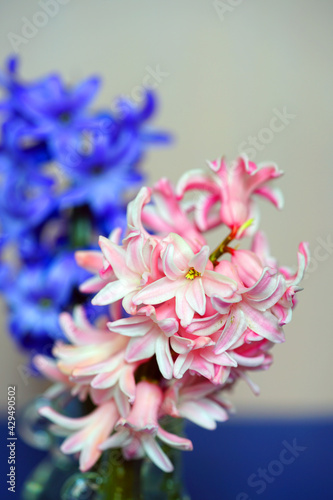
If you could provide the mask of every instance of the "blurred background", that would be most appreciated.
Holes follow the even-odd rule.
[[[35,19],[43,1],[2,1],[0,25],[0,62],[16,51],[21,59],[23,77],[30,79],[57,70],[72,84],[91,74],[102,75],[104,84],[96,106],[112,108],[116,96],[123,93],[139,104],[143,88],[147,83],[156,89],[160,105],[154,125],[172,133],[174,141],[171,147],[151,150],[142,166],[150,186],[161,176],[167,176],[174,182],[188,169],[204,167],[205,161],[225,154],[230,161],[243,151],[255,162],[273,160],[286,173],[279,183],[285,197],[285,207],[280,213],[266,203],[261,204],[262,217],[261,226],[269,237],[272,253],[285,265],[297,265],[296,253],[299,241],[310,241],[312,260],[292,323],[285,327],[287,343],[274,347],[274,363],[268,372],[256,374],[253,378],[261,387],[261,395],[257,399],[245,385],[240,384],[232,397],[240,417],[261,417],[330,418],[333,414],[332,378],[333,374],[332,295],[330,283],[333,267],[333,175],[331,138],[333,127],[332,2],[328,0],[265,0],[227,0],[137,1],[123,0],[57,0],[58,11],[27,38],[24,34],[24,26]],[[24,381],[19,372],[25,360],[16,350],[6,331],[6,314],[4,306],[1,310],[2,335],[0,352],[1,388],[1,406],[5,412],[7,383],[18,387],[18,405],[23,405],[47,385],[40,380]]]

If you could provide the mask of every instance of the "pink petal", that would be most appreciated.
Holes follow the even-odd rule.
[[[68,454],[76,453],[82,449],[84,445],[84,441],[85,441],[87,437],[87,433],[86,429],[84,429],[70,436],[62,443],[61,448],[60,448],[63,453]]]
[[[218,213],[210,212],[210,209],[220,200],[220,196],[217,194],[213,195],[208,195],[206,196],[202,195],[196,205],[195,220],[199,229],[202,231],[206,231],[215,227],[220,224],[220,217]]]
[[[184,193],[189,190],[196,189],[201,190],[206,190],[214,193],[218,191],[218,187],[211,177],[205,174],[203,170],[199,169],[195,169],[187,172],[179,179],[176,191],[179,198],[183,197]]]
[[[257,367],[261,365],[264,361],[265,359],[265,355],[263,354],[256,356],[242,356],[238,354],[235,352],[233,352],[232,355],[235,360],[239,365],[251,368]]]
[[[217,425],[213,418],[209,415],[203,410],[198,410],[198,405],[194,402],[189,401],[181,405],[181,413],[182,417],[194,423],[199,426],[208,430],[216,430]]]
[[[173,371],[173,365],[174,365],[170,350],[169,339],[162,334],[158,336],[155,346],[156,354],[156,359],[161,373],[164,378],[168,380],[172,379]]]
[[[303,242],[299,245],[298,254],[298,270],[296,275],[293,280],[293,285],[298,285],[302,279],[309,263],[310,259],[309,244],[305,242]]]
[[[281,176],[284,173],[278,169],[277,165],[273,164],[269,165],[263,164],[257,165],[257,169],[250,172],[250,176],[247,177],[246,181],[249,194],[252,193],[258,189],[264,184],[270,180]],[[252,167],[256,165],[252,163]],[[248,167],[245,169],[248,170]]]
[[[91,301],[93,305],[106,305],[121,299],[128,293],[133,290],[133,287],[129,286],[118,280],[107,284]]]
[[[247,324],[244,315],[242,311],[239,307],[235,306],[231,311],[228,316],[228,320],[218,341],[214,350],[216,354],[220,354],[233,346],[238,340],[245,331],[247,327]]]
[[[180,436],[170,433],[159,427],[157,434],[158,438],[162,441],[169,446],[180,450],[187,451],[192,451],[193,449],[193,445],[191,441],[190,440]]]
[[[261,276],[256,284],[246,290],[246,296],[253,300],[264,300],[270,297],[275,291],[278,285],[278,276],[277,272],[271,269],[266,267],[263,271]]]
[[[189,325],[193,319],[194,314],[194,310],[189,303],[186,298],[187,292],[191,285],[191,283],[186,283],[182,286],[176,290],[176,313],[178,317],[181,321],[181,326],[185,327]],[[184,282],[189,280],[182,280],[184,284]]]
[[[221,352],[221,353],[217,355],[212,349],[205,349],[200,352],[200,356],[207,361],[215,365],[228,366],[232,366],[236,368],[237,364],[233,358],[226,352]]]
[[[123,352],[121,352],[116,355],[109,357],[101,362],[94,363],[92,359],[89,365],[80,367],[75,367],[71,375],[72,377],[77,378],[87,377],[101,373],[105,373],[113,371],[120,365],[123,356]]]
[[[211,161],[207,161],[207,163],[209,167],[213,172],[218,174],[218,176],[222,179],[228,172],[228,168],[224,157]]]
[[[199,402],[195,401],[187,401],[183,403],[182,402],[180,408],[181,416],[191,421],[200,426],[209,430],[213,430],[216,429],[216,423],[213,417],[208,413],[206,408],[202,407]]]
[[[168,244],[163,254],[163,259],[162,259],[164,274],[171,280],[175,280],[180,277],[184,275],[184,274],[188,268],[187,262],[184,262],[183,268],[181,269],[176,265],[174,256],[175,252],[175,248],[173,244]]]
[[[163,394],[162,389],[155,384],[145,381],[140,381],[136,387],[136,395],[134,403],[124,425],[126,425],[137,431],[142,431],[150,433],[150,434],[155,433],[158,427],[158,413],[162,402]]]
[[[122,369],[122,370],[119,381],[119,386],[121,390],[124,394],[126,394],[129,399],[130,402],[133,403],[135,398],[136,387],[134,375],[134,367],[133,365],[129,365]]]
[[[194,356],[193,352],[191,352],[187,354],[183,354],[179,355],[174,365],[174,377],[178,379],[181,379],[190,366],[194,358]]]
[[[197,271],[202,274],[204,273],[208,260],[210,251],[209,247],[206,245],[201,248],[201,249],[198,253],[191,258],[188,263],[189,267],[192,267]]]
[[[112,387],[118,382],[119,378],[119,370],[114,370],[116,371],[112,371],[104,373],[100,373],[95,376],[91,383],[91,386],[96,389],[102,389],[100,390],[106,389]]]
[[[195,278],[189,285],[186,290],[185,297],[192,309],[200,315],[203,316],[205,312],[206,308],[206,298],[201,278]]]
[[[253,307],[261,311],[265,311],[265,310],[269,309],[277,303],[284,294],[286,290],[286,283],[284,277],[281,275],[279,275],[277,281],[277,285],[275,290],[270,296],[263,300],[257,299],[253,299],[249,293],[249,297],[246,298],[247,302]]]
[[[106,342],[112,338],[112,336],[109,336],[107,332],[96,329],[98,328],[94,328],[89,323],[89,327],[84,330],[78,327],[75,323],[71,315],[66,312],[62,312],[59,317],[59,321],[60,325],[66,336],[69,341],[76,345],[86,345],[102,343]]]
[[[167,456],[156,442],[154,437],[147,435],[143,437],[141,442],[145,452],[155,465],[165,472],[169,472],[173,471],[173,466],[171,462]]]
[[[125,357],[126,361],[130,363],[144,359],[149,359],[154,355],[155,351],[156,334],[152,329],[150,332],[142,337],[132,337],[127,347]]]
[[[181,337],[177,335],[170,338],[171,345],[174,351],[179,354],[186,354],[192,349],[194,345],[194,341],[184,338]]]
[[[81,472],[85,472],[89,470],[98,460],[100,457],[102,453],[94,446],[90,447],[92,448],[84,447],[80,455],[79,464],[79,468]]]
[[[110,331],[123,335],[133,337],[142,336],[149,332],[154,325],[150,319],[146,317],[135,316],[133,317],[123,318],[119,320],[113,322],[109,322],[107,325]]]
[[[126,263],[126,253],[123,247],[119,246],[108,239],[100,235],[99,244],[106,260],[110,264],[119,280],[122,279],[133,281],[138,280],[138,274],[129,269]]]
[[[200,336],[209,336],[222,328],[227,320],[227,316],[226,315],[229,311],[231,305],[229,302],[226,309],[223,308],[223,316],[217,313],[211,317],[197,318],[186,328],[187,332],[193,335]],[[217,310],[217,308],[213,302],[214,297],[212,297],[212,303],[213,307]]]
[[[99,445],[99,449],[102,451],[112,448],[120,448],[127,444],[131,438],[130,433],[127,429],[121,429],[121,430],[112,435],[112,436]]]
[[[278,326],[277,318],[269,311],[261,312],[256,310],[244,303],[242,305],[242,311],[244,312],[248,327],[256,333],[261,336],[273,342],[278,343],[284,342],[285,338],[281,327]]]
[[[159,214],[156,213],[156,208],[151,205],[146,206],[142,215],[142,220],[145,225],[152,230],[156,232],[163,233],[170,233],[173,228],[169,223],[161,218]]]
[[[190,267],[188,264],[191,259],[194,255],[193,251],[190,246],[182,237],[175,233],[170,233],[166,240],[169,244],[174,246],[174,259],[176,264],[178,268],[184,270],[184,271]]]
[[[75,251],[75,259],[78,265],[83,268],[94,274],[98,273],[103,267],[103,254],[98,251]]]
[[[194,400],[201,399],[212,393],[216,391],[216,387],[213,385],[208,381],[204,381],[204,382],[197,383],[186,387],[186,385],[182,390],[182,401],[190,400]]]
[[[122,304],[121,300],[117,301],[116,301],[110,304],[110,314],[112,318],[116,320],[121,319],[123,314],[122,311]]]
[[[238,272],[240,278],[247,288],[255,284],[261,276],[263,270],[261,262],[258,256],[252,252],[247,250],[234,250],[233,255],[232,253],[231,261],[235,266]]]
[[[134,296],[133,300],[134,304],[139,305],[143,303],[152,305],[156,304],[160,304],[174,297],[177,291],[183,284],[183,280],[170,281],[166,276],[146,286],[142,289]]]
[[[273,188],[269,186],[263,186],[255,190],[255,194],[259,195],[265,198],[269,201],[279,209],[283,209],[284,201],[283,196],[281,190],[277,188]]]
[[[179,325],[178,321],[174,318],[166,318],[168,319],[163,319],[158,321],[158,325],[165,334],[170,337],[171,336],[178,332],[179,326]]]
[[[237,283],[233,280],[214,271],[206,270],[203,276],[201,277],[205,293],[209,297],[215,295],[223,299],[232,296],[233,292],[237,290]]]
[[[49,407],[43,407],[38,410],[39,414],[45,417],[61,427],[71,430],[76,430],[80,429],[85,425],[87,421],[87,417],[75,418],[66,417],[60,414],[51,408]]]
[[[148,236],[148,234],[143,227],[142,222],[142,211],[144,206],[150,201],[151,195],[151,189],[147,187],[142,187],[134,200],[129,203],[127,209],[127,220],[128,226],[130,231],[139,231],[144,234]]]
[[[145,263],[143,255],[143,248],[145,241],[142,233],[137,236],[133,237],[129,239],[127,247],[126,256],[126,264],[128,268],[136,274],[140,274],[141,275],[149,271]]]
[[[215,345],[215,342],[209,337],[207,337],[202,336],[195,338],[193,341],[193,348],[194,350],[201,349],[205,347]]]
[[[33,363],[40,372],[47,378],[55,382],[61,382],[67,384],[68,382],[68,377],[65,375],[58,369],[56,361],[54,359],[41,355],[36,355],[33,359]]]
[[[129,413],[130,409],[130,404],[129,399],[131,399],[131,403],[132,402],[132,398],[130,398],[120,389],[119,385],[114,387],[114,399],[118,409],[121,416],[122,417],[127,417]]]
[[[212,380],[214,376],[214,365],[210,362],[209,362],[200,355],[196,354],[194,356],[190,366],[189,369],[196,372],[206,378],[210,380]]]
[[[79,290],[83,293],[95,293],[99,291],[105,284],[105,280],[101,279],[100,276],[93,276],[85,281],[79,286]]]

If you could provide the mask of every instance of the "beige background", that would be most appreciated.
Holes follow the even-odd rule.
[[[332,239],[332,194],[333,190],[332,145],[333,104],[332,25],[333,3],[328,0],[243,0],[226,0],[218,13],[212,0],[135,1],[123,0],[69,0],[66,5],[59,5],[58,12],[26,42],[19,45],[23,74],[27,79],[58,69],[71,83],[94,72],[104,75],[104,86],[98,103],[109,107],[118,93],[135,94],[148,70],[159,65],[164,75],[158,85],[161,106],[156,124],[174,133],[175,141],[173,148],[151,151],[144,166],[151,184],[162,175],[168,175],[174,182],[187,169],[201,167],[206,159],[225,154],[230,160],[237,155],[241,144],[251,135],[260,139],[255,161],[274,160],[286,173],[280,183],[285,195],[285,209],[280,213],[266,204],[262,204],[262,226],[269,236],[273,253],[285,264],[296,265],[297,244],[303,239],[309,241],[315,256],[292,323],[285,328],[287,342],[275,348],[275,363],[271,369],[254,377],[262,389],[261,397],[256,399],[245,386],[240,385],[233,399],[238,406],[240,415],[265,412],[271,414],[333,414],[332,383],[333,367],[332,296],[331,290],[333,250],[319,242]],[[0,355],[1,383],[1,401],[4,405],[7,384],[18,384],[20,405],[39,391],[43,384],[30,381],[25,386],[18,372],[24,359],[16,353],[3,325]],[[41,7],[37,1],[2,0],[0,24],[0,61],[13,50],[7,34],[22,35],[23,17],[33,21]],[[269,125],[276,109],[282,112],[284,107],[293,116],[280,132],[263,132]],[[5,326],[4,309],[1,315]]]

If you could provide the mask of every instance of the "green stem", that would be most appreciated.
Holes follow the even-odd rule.
[[[162,444],[162,449],[170,459],[174,466],[174,471],[170,473],[166,473],[161,470],[148,459],[124,461],[121,450],[113,450],[103,455],[98,471],[103,483],[100,500],[191,500],[183,491],[184,490],[182,471],[182,452],[173,449],[167,446]],[[183,435],[183,423],[182,419],[171,419],[171,417],[165,417],[161,422],[161,426],[169,432],[179,435]]]
[[[237,233],[238,229],[237,227],[234,227],[230,233],[222,242],[212,253],[209,258],[215,267],[216,266],[218,262],[217,262],[220,257],[225,253],[226,249],[226,248],[229,244],[235,237]]]
[[[119,460],[120,452],[117,459],[115,452],[111,452],[108,457],[107,462],[107,469],[105,470],[104,479],[104,485],[102,489],[103,496],[103,500],[143,500],[141,493],[141,483],[140,479],[142,460]]]

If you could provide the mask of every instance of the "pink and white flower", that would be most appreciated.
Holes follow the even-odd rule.
[[[231,279],[212,270],[213,266],[209,259],[210,249],[205,245],[196,255],[185,240],[175,233],[171,233],[164,242],[166,246],[162,253],[162,263],[165,276],[141,289],[133,298],[133,302],[137,305],[143,304],[152,305],[161,304],[173,298],[177,301],[175,307],[177,317],[181,320],[181,325],[185,327],[189,325],[193,319],[195,313],[204,316],[206,309],[206,298],[215,295],[221,298],[231,298],[237,288],[237,284]]]
[[[57,359],[57,368],[68,380],[72,388],[72,392],[81,393],[83,400],[88,391],[96,405],[113,397],[117,403],[119,411],[123,416],[129,412],[129,403],[134,401],[135,395],[135,383],[134,374],[140,362],[127,363],[125,359],[125,354],[129,339],[122,335],[111,331],[104,325],[104,329],[95,327],[88,322],[81,308],[75,308],[74,319],[67,313],[61,313],[60,322],[66,336],[72,343],[71,345],[58,341],[54,347],[53,352]]]
[[[141,217],[144,224],[149,228],[153,230],[163,238],[172,233],[176,233],[186,239],[194,252],[198,252],[205,243],[205,239],[194,224],[187,215],[186,211],[182,206],[170,182],[166,179],[162,177],[155,185],[152,190],[152,194],[153,204],[145,205],[142,212]]]
[[[156,311],[152,306],[141,308],[138,315],[131,317],[122,319],[108,324],[110,330],[119,334],[131,337],[126,349],[125,360],[130,363],[134,363],[138,361],[150,359],[155,353],[157,363],[161,373],[165,379],[171,379],[173,372],[174,361],[171,354],[170,345],[170,338],[178,331],[179,327],[178,321],[173,317],[169,317],[173,312],[173,308],[167,302]]]
[[[104,287],[107,281],[112,281],[116,279],[116,277],[110,265],[104,258],[102,253],[98,251],[93,250],[89,251],[77,251],[75,254],[75,258],[79,266],[85,269],[95,275],[80,285],[80,290],[84,293],[95,293]],[[111,234],[109,238],[115,244],[119,243],[121,232],[121,228],[116,228]]]
[[[113,401],[109,401],[99,406],[89,415],[79,418],[74,418],[66,417],[58,413],[50,407],[42,407],[38,412],[43,416],[47,418],[56,424],[58,434],[69,435],[62,444],[61,451],[66,454],[80,453],[79,465],[82,472],[89,470],[97,461],[101,455],[100,445],[105,442],[112,431],[116,422],[119,418],[118,409]]]
[[[117,423],[115,427],[116,432],[99,447],[102,450],[121,447],[125,458],[130,459],[142,458],[145,454],[161,469],[166,472],[170,472],[174,469],[170,460],[160,447],[155,438],[157,437],[163,442],[174,448],[182,450],[192,450],[192,443],[188,439],[177,436],[166,431],[159,426],[158,419],[158,415],[163,397],[163,392],[157,385],[142,381],[137,386],[135,401],[130,413],[127,418],[121,418]]]
[[[149,279],[158,273],[154,260],[154,254],[157,250],[155,241],[151,239],[146,240],[142,234],[132,237],[130,237],[126,247],[115,244],[110,240],[101,236],[99,242],[105,259],[113,269],[116,279],[106,284],[98,293],[91,302],[95,305],[107,305],[118,301],[122,299],[122,304],[127,313],[131,314],[135,314],[136,308],[132,301],[133,296],[145,285],[147,284]]]
[[[232,411],[232,406],[222,395],[221,389],[208,381],[202,381],[201,377],[189,376],[188,374],[181,380],[176,382],[165,392],[163,404],[163,410],[168,414],[174,417],[185,418],[202,427],[211,430],[215,429],[217,425],[216,422],[222,422],[228,420],[228,412]]]
[[[201,170],[190,171],[181,178],[177,187],[177,194],[181,197],[189,190],[203,190],[207,192],[200,204],[200,209],[196,215],[196,220],[200,230],[205,231],[222,223],[231,228],[240,227],[255,215],[255,208],[253,195],[258,195],[264,197],[278,208],[282,208],[283,200],[280,191],[267,185],[268,182],[281,176],[282,172],[273,164],[268,165],[264,164],[258,166],[254,163],[248,160],[244,155],[233,162],[229,167],[224,159],[208,162],[211,172],[207,174]],[[213,211],[218,204],[219,211]]]

